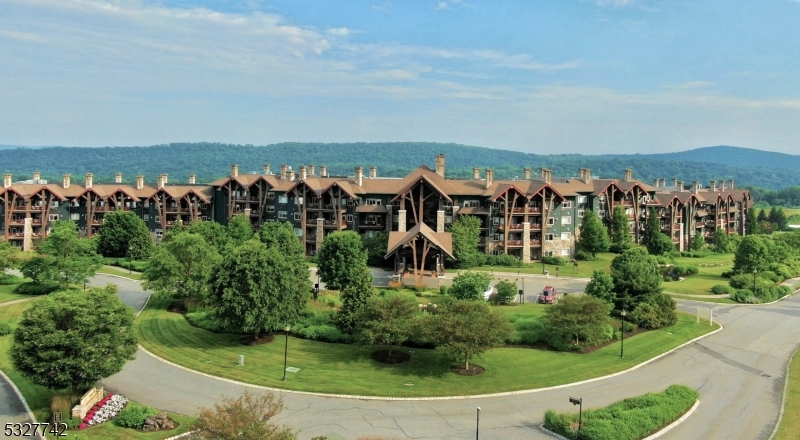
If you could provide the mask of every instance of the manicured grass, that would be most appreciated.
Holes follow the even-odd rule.
[[[482,266],[470,269],[491,272],[498,276],[509,274],[515,275],[518,273],[523,274],[542,275],[544,268],[549,269],[550,276],[554,277],[558,271],[559,276],[586,278],[590,278],[595,269],[607,270],[610,267],[611,261],[618,254],[608,253],[602,253],[597,255],[596,259],[592,261],[578,261],[578,269],[574,272],[573,263],[569,262],[562,266],[546,265],[539,263],[535,263],[523,264],[519,269],[515,267],[486,266]],[[458,269],[447,269],[447,273],[457,273]]]
[[[711,288],[715,285],[719,284],[728,285],[729,279],[722,277],[721,273],[727,270],[731,270],[730,266],[726,267],[701,267],[698,274],[687,277],[681,281],[671,281],[662,283],[662,287],[665,291],[689,295],[707,295],[712,294]]]
[[[131,279],[137,280],[141,280],[141,273],[135,272],[131,273],[126,269],[114,267],[104,266],[97,270],[97,273],[115,275],[120,276]]]
[[[20,390],[31,409],[37,421],[44,422],[50,418],[50,400],[57,392],[35,384],[13,369],[9,355],[13,339],[13,335],[0,336],[0,368]],[[144,433],[134,430],[117,426],[110,422],[89,429],[78,431],[68,431],[68,436],[63,438],[73,438],[80,439],[82,435],[90,439],[129,440],[161,440],[181,433],[188,432],[190,425],[194,419],[183,415],[169,414],[176,421],[181,425],[174,430],[164,432]],[[31,306],[31,302],[24,302],[0,307],[0,321],[10,321],[14,329],[24,310]]]
[[[728,298],[722,298],[708,297],[696,295],[689,295],[674,294],[669,295],[675,299],[682,299],[696,301],[712,303],[725,304],[740,304]]]
[[[449,372],[451,361],[440,351],[402,348],[412,353],[411,361],[398,365],[383,365],[370,360],[370,353],[377,348],[316,342],[289,337],[288,364],[301,370],[296,373],[289,373],[287,382],[282,382],[284,347],[282,335],[277,335],[274,343],[255,346],[239,345],[240,335],[216,334],[192,327],[181,315],[165,311],[168,301],[158,300],[150,303],[137,319],[137,332],[140,343],[154,354],[197,371],[259,385],[306,391],[377,396],[424,396],[469,395],[545,387],[577,381],[620,371],[642,362],[716,328],[705,325],[696,325],[694,316],[681,314],[677,326],[642,334],[626,339],[626,357],[620,360],[618,346],[613,344],[588,354],[579,354],[521,348],[502,348],[491,350],[473,362],[487,369],[483,375],[464,377]],[[237,367],[238,355],[245,355],[245,366]],[[557,371],[559,374],[538,374],[542,371]]]
[[[788,383],[784,413],[781,422],[779,430],[774,440],[795,440],[800,438],[800,351],[796,351],[791,361],[789,375],[786,379]]]
[[[18,299],[30,298],[30,295],[24,295],[13,293],[13,291],[18,285],[0,285],[0,303],[6,302]]]

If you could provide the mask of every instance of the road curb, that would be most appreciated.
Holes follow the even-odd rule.
[[[679,418],[657,432],[641,440],[654,440],[660,437],[679,425],[689,417],[696,410],[700,403],[697,399],[690,409]],[[543,423],[539,428],[546,433],[551,435],[561,440],[571,440],[544,427]]]
[[[208,374],[191,369],[162,358],[154,354],[139,344],[139,349],[154,358],[162,362],[192,373],[238,385],[267,391],[333,398],[338,398],[381,401],[426,401],[449,400],[461,400],[500,397],[514,395],[528,394],[566,388],[586,384],[619,376],[638,369],[697,341],[712,335],[724,329],[723,325],[716,323],[721,327],[711,332],[688,341],[672,349],[625,370],[603,376],[576,382],[548,387],[497,393],[463,396],[415,397],[396,397],[366,396],[343,394],[336,394],[288,390],[251,384]]]
[[[30,408],[27,402],[23,396],[20,391],[11,379],[0,369],[0,375],[11,387],[14,392],[22,403],[27,414],[31,421],[35,423],[37,421]],[[37,428],[36,434],[40,440],[45,440],[45,438],[39,433]]]
[[[794,352],[787,363],[784,383],[784,387],[782,397],[779,414],[773,430],[768,440],[772,440],[777,434],[779,430],[782,419],[785,412],[785,407],[788,390],[790,372],[792,360],[793,360],[795,355],[800,351],[800,346]]]

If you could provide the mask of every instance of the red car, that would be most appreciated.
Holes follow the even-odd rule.
[[[543,290],[539,295],[537,299],[537,303],[547,304],[553,304],[556,296],[556,289],[552,286],[546,286]]]

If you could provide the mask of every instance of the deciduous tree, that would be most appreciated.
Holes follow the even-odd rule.
[[[616,310],[631,310],[640,297],[647,294],[661,293],[660,285],[662,280],[655,257],[650,256],[645,248],[636,246],[628,249],[613,259],[611,266],[611,276],[613,280],[614,288],[617,297],[616,302]]]
[[[496,291],[494,298],[490,297],[490,300],[493,299],[495,303],[504,304],[508,304],[512,302],[518,293],[518,287],[516,283],[504,280],[497,283],[495,287]]]
[[[18,249],[4,241],[0,240],[0,278],[5,274],[6,269],[10,269],[16,267],[18,263],[18,256],[19,252]]]
[[[244,243],[244,242],[253,238],[254,232],[249,218],[243,212],[242,214],[238,214],[232,217],[227,227],[227,236],[234,246]]]
[[[154,247],[152,238],[146,224],[132,211],[113,211],[105,214],[102,225],[99,230],[97,237],[97,243],[98,253],[104,256],[117,258],[128,257],[138,260],[146,260],[152,252]]]
[[[321,279],[330,290],[342,290],[366,267],[367,255],[362,246],[361,239],[357,233],[350,231],[337,231],[326,236],[318,253],[318,273]]]
[[[366,236],[361,236],[362,246],[366,251],[368,257],[367,262],[369,266],[384,267],[392,265],[390,261],[384,258],[387,252],[388,246],[388,233],[384,232],[381,232],[370,237]]]
[[[578,346],[582,345],[593,346],[603,342],[605,338],[605,329],[608,324],[608,317],[610,309],[609,305],[601,299],[586,295],[570,295],[563,298],[556,304],[548,307],[543,318],[543,322],[548,331],[548,342],[556,348],[564,349],[572,345]]]
[[[705,239],[702,233],[696,233],[692,238],[690,242],[690,247],[692,251],[698,251],[702,250],[705,246]]]
[[[150,259],[147,268],[142,274],[143,288],[155,291],[158,296],[188,298],[199,301],[204,301],[208,292],[208,282],[212,270],[219,261],[220,257],[216,250],[205,241],[202,236],[193,233],[183,232],[157,247]]]
[[[356,316],[360,309],[364,307],[369,299],[374,294],[373,277],[371,271],[364,265],[351,281],[340,293],[340,297],[342,302],[342,306],[336,316],[336,322],[337,326],[343,333],[353,334],[356,328],[357,320]]]
[[[448,292],[452,296],[459,300],[476,301],[481,301],[485,299],[483,294],[491,284],[491,276],[484,272],[476,272],[468,271],[459,274],[454,278],[453,283]]]
[[[607,252],[609,249],[610,241],[607,229],[602,223],[597,215],[594,211],[587,210],[584,215],[580,229],[580,235],[577,244],[577,249],[589,254],[594,258],[598,252]]]
[[[38,299],[25,311],[15,332],[10,356],[15,369],[35,383],[54,390],[70,387],[76,390],[93,385],[97,381],[119,372],[127,361],[134,358],[137,347],[133,325],[134,313],[132,308],[122,303],[116,294],[116,286],[110,285],[104,288],[93,288],[85,292],[70,291],[57,293]]]
[[[613,307],[616,297],[614,290],[613,279],[611,275],[603,270],[597,269],[593,271],[591,279],[585,289],[585,293],[588,295],[599,299]]]
[[[368,299],[365,305],[356,313],[357,333],[357,340],[361,343],[367,345],[389,345],[389,355],[391,359],[393,346],[403,345],[414,333],[416,320],[420,314],[418,304],[414,297],[393,292],[387,292],[382,296],[376,296]]]
[[[473,356],[479,355],[492,348],[502,345],[511,335],[513,330],[507,319],[501,314],[494,314],[486,302],[468,301],[455,301],[442,307],[437,315],[432,320],[431,334],[437,348],[442,350],[455,360],[464,361],[465,369],[469,369],[469,363]]]
[[[213,409],[201,408],[191,434],[191,440],[296,440],[297,436],[290,428],[274,424],[271,420],[282,410],[283,406],[280,399],[276,401],[271,393],[259,395],[255,395],[246,390],[238,399],[224,398],[221,403],[216,403]]]
[[[101,258],[96,252],[95,245],[92,240],[79,238],[75,223],[71,221],[57,221],[52,227],[48,236],[37,248],[37,255],[20,267],[24,273],[32,266],[36,266],[39,271],[34,280],[43,284],[54,283],[66,288],[70,283],[82,284],[95,274],[97,270],[101,265]]]
[[[300,313],[304,308],[310,292],[310,282],[306,273],[300,280],[294,275],[298,272],[291,267],[292,262],[275,247],[267,247],[258,240],[249,240],[228,252],[214,269],[210,279],[210,297],[216,309],[216,314],[224,328],[232,330],[239,330],[256,335],[277,329],[297,321]]]
[[[481,221],[478,217],[467,215],[462,215],[450,226],[449,230],[452,234],[453,252],[455,258],[455,262],[458,267],[466,269],[481,265],[485,259],[483,254],[479,251],[478,246],[480,238],[480,233]]]
[[[756,271],[760,272],[766,270],[771,262],[771,256],[772,252],[771,248],[772,242],[764,237],[756,235],[750,235],[743,237],[734,256],[733,272],[741,274],[750,274]]]

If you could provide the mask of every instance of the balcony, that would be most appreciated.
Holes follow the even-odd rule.
[[[524,227],[522,223],[518,223],[516,224],[510,224],[509,226],[509,230],[522,230]]]
[[[516,207],[511,211],[514,213],[532,213],[537,214],[541,212],[541,208],[537,207]]]
[[[509,240],[505,242],[501,241],[498,242],[499,245],[503,245],[511,247],[518,247],[522,246],[522,240]]]

